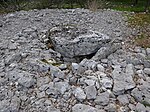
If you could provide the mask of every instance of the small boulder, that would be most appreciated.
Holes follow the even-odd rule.
[[[23,86],[27,88],[28,88],[35,85],[36,81],[34,77],[32,76],[34,75],[27,72],[24,72],[20,73],[20,75],[21,76],[18,80],[18,83]],[[18,75],[19,75],[19,74],[18,73]],[[21,75],[22,74],[24,75]]]
[[[144,73],[150,76],[150,68],[144,68]]]
[[[69,86],[68,82],[56,82],[54,85],[55,89],[56,87],[60,93],[63,94],[68,90],[70,86]]]
[[[78,87],[73,91],[73,93],[78,100],[85,100],[86,99],[86,95],[83,90],[82,88]]]
[[[91,106],[83,104],[75,104],[72,108],[72,112],[99,112],[98,109],[95,108]]]
[[[97,91],[95,87],[96,86],[87,86],[85,89],[85,94],[86,92],[87,99],[91,100],[92,99],[96,99]]]
[[[109,102],[109,93],[108,92],[104,92],[102,93],[101,93],[96,97],[95,102],[97,105],[101,105],[104,106],[108,104]]]

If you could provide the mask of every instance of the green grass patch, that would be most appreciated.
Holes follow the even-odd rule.
[[[133,4],[134,4],[133,0],[107,0],[110,2],[112,10],[113,9],[123,11],[130,11],[137,12],[141,12],[145,11],[146,0],[145,1],[143,0],[139,0],[138,5],[137,3],[134,7]]]
[[[143,12],[144,11],[144,7],[140,7],[126,6],[118,6],[113,8],[111,9],[113,9],[121,11],[125,11],[134,12]]]

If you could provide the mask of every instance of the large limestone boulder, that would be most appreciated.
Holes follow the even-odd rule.
[[[111,41],[111,39],[110,37],[99,32],[85,29],[81,29],[74,26],[63,26],[59,27],[55,27],[49,30],[47,36],[48,34],[49,41],[53,46],[53,47],[57,52],[61,53],[62,56],[66,58],[72,58],[89,55],[96,53],[100,48],[106,44]]]

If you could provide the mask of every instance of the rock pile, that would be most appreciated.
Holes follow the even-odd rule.
[[[81,29],[71,26],[65,25],[67,26],[55,27],[49,30],[50,31],[46,33],[48,34],[47,37],[49,38],[49,42],[51,42],[52,46],[53,46],[55,51],[59,52],[64,57],[66,61],[70,59],[67,58],[71,58],[72,59],[76,57],[88,56],[89,55],[94,54],[103,46],[107,45],[111,40],[111,38],[110,37],[103,34],[99,32],[93,31],[89,31],[86,29]]]
[[[149,112],[150,108],[150,59],[149,61],[150,55],[149,48],[145,49],[140,47],[130,48],[126,49],[126,44],[123,44],[124,40],[131,30],[126,25],[126,20],[123,15],[125,13],[114,11],[106,10],[95,12],[83,9],[68,9],[56,10],[46,9],[44,10],[21,11],[0,16],[0,70],[0,112],[80,112],[128,112],[132,111],[143,112]],[[64,61],[64,56],[67,59],[78,56],[83,56],[91,54],[93,55],[89,59],[85,58],[78,62]],[[70,24],[75,24],[77,27],[66,29],[62,32],[63,25],[67,25]],[[53,34],[47,34],[50,28]],[[75,48],[70,48],[71,44],[74,44]],[[54,46],[49,45],[50,39],[53,45]]]

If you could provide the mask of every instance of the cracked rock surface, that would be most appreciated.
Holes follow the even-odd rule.
[[[0,92],[0,112],[134,112],[149,112],[150,108],[150,61],[149,48],[145,49],[140,47],[128,48],[126,42],[127,36],[134,35],[131,29],[127,27],[127,19],[124,15],[129,13],[110,10],[99,10],[96,12],[92,12],[86,9],[44,9],[42,10],[21,11],[2,15],[0,15]],[[74,49],[70,47],[70,43],[72,44],[73,41],[76,46]],[[69,48],[65,45],[69,43]],[[76,58],[71,57],[79,57],[79,60]]]

